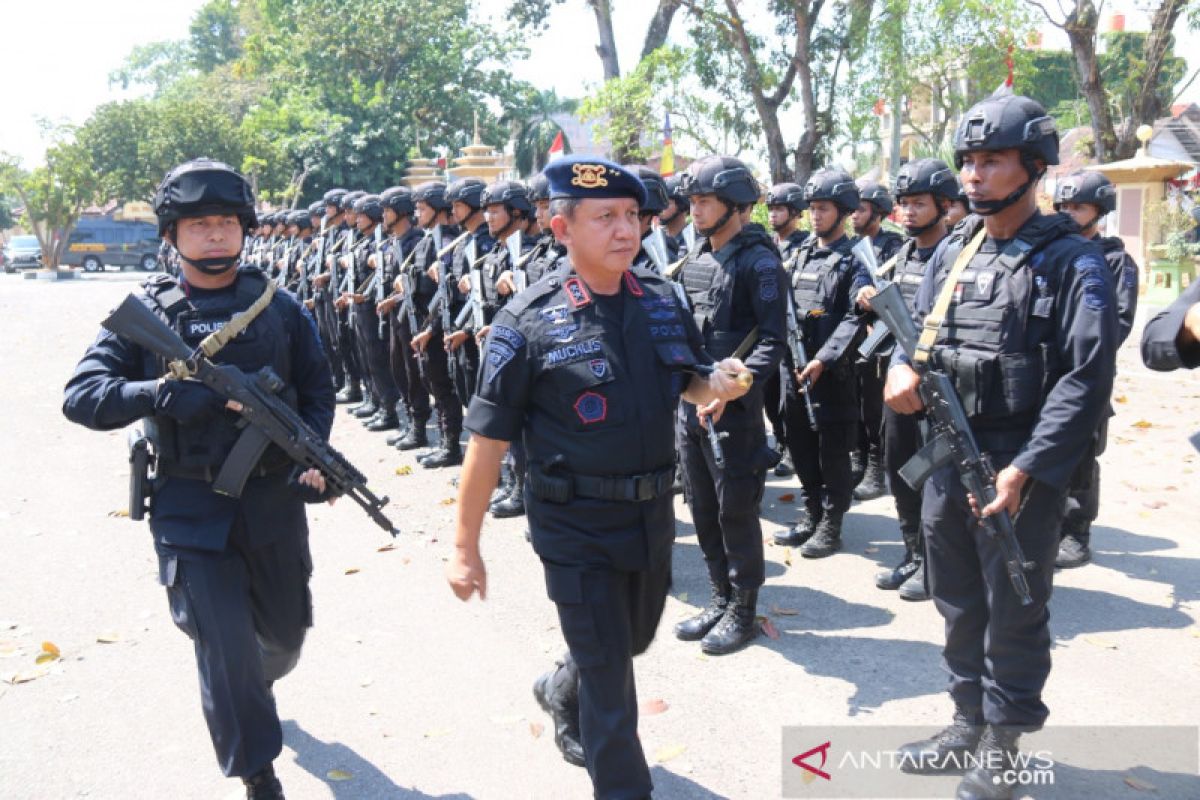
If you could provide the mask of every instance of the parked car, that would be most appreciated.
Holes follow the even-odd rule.
[[[63,258],[64,265],[80,266],[87,272],[100,272],[107,266],[136,267],[144,271],[154,271],[157,267],[157,255],[160,244],[156,226],[146,222],[114,220],[108,217],[86,217],[80,219],[69,237],[67,250]]]
[[[33,269],[41,267],[42,263],[41,247],[36,236],[32,235],[18,235],[12,237],[4,247],[3,265],[5,272],[12,273],[19,269]]]

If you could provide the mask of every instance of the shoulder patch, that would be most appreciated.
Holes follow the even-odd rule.
[[[495,340],[507,343],[514,349],[518,349],[525,346],[526,341],[525,336],[515,329],[505,325],[497,324],[492,326],[490,336]]]
[[[592,300],[590,293],[581,279],[577,277],[570,277],[563,281],[562,286],[573,309],[577,310],[590,304]]]
[[[1076,258],[1072,264],[1082,285],[1084,302],[1087,307],[1093,310],[1103,310],[1108,306],[1111,292],[1110,277],[1108,269],[1103,259],[1091,254],[1086,254]]]

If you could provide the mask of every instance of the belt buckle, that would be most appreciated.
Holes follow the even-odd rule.
[[[638,501],[646,501],[654,498],[655,494],[655,482],[653,474],[642,474],[633,476],[635,491],[635,499]]]

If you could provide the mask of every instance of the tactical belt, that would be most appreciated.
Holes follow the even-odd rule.
[[[576,474],[558,471],[547,473],[536,467],[532,467],[529,472],[528,481],[532,494],[539,499],[561,504],[569,502],[573,497],[577,497],[626,502],[639,502],[651,500],[672,492],[675,469],[672,465],[664,470],[632,476],[597,476]]]

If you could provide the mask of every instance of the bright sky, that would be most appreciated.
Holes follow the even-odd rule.
[[[56,2],[6,3],[3,15],[5,35],[4,57],[15,72],[5,87],[3,123],[0,127],[0,150],[19,154],[29,167],[40,161],[44,149],[35,120],[83,122],[97,104],[122,97],[120,90],[108,86],[108,74],[118,67],[135,44],[185,37],[190,19],[205,0],[60,0]],[[580,97],[601,80],[601,64],[594,50],[597,39],[594,17],[583,0],[569,0],[553,10],[550,30],[530,42],[533,57],[525,63],[511,65],[516,75],[541,87],[554,88],[561,96]],[[614,23],[621,69],[631,69],[639,55],[646,26],[655,4],[647,0],[615,0]],[[1190,58],[1192,70],[1200,65],[1200,35],[1191,33],[1182,38],[1175,51]],[[499,19],[512,0],[477,0],[475,5],[482,16]],[[1132,0],[1117,0],[1106,5],[1121,10],[1129,6],[1129,30],[1144,29]],[[672,39],[686,38],[685,17],[677,14]],[[54,56],[47,57],[43,31],[54,30]],[[1184,99],[1200,103],[1200,80],[1195,81]]]

